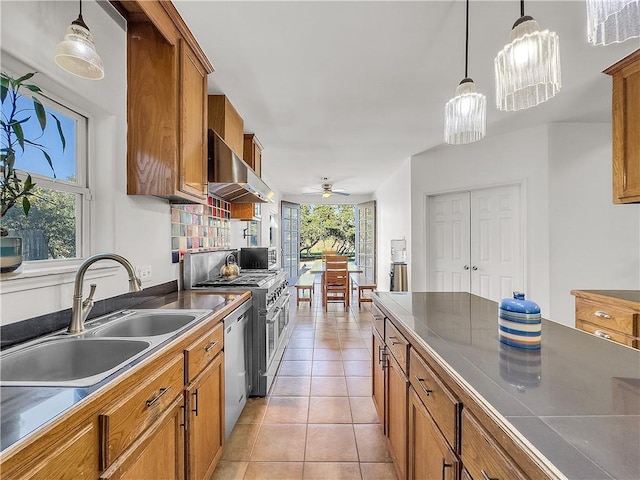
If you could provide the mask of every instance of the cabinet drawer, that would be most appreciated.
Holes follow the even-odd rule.
[[[409,344],[405,337],[400,333],[390,321],[386,318],[385,325],[385,342],[388,348],[396,359],[402,370],[406,374],[408,370],[408,352]]]
[[[636,346],[635,338],[627,336],[609,328],[596,325],[580,320],[576,320],[576,328],[606,339],[625,345],[632,347]]]
[[[607,330],[613,330],[619,333],[631,336],[636,336],[636,326],[638,314],[629,309],[615,307],[600,303],[593,302],[580,298],[576,298],[576,320],[579,320],[603,327]]]
[[[203,336],[187,347],[185,351],[185,358],[187,383],[190,383],[223,348],[223,342],[224,324],[221,322],[210,330],[206,332]]]
[[[103,470],[109,466],[144,430],[148,428],[182,391],[184,386],[184,357],[180,354],[158,364],[161,368],[158,373],[142,384],[131,392],[122,392],[122,398],[114,404],[104,413],[99,416],[100,421],[101,447],[102,457],[101,462]]]
[[[495,440],[465,408],[462,412],[462,450],[461,454],[463,465],[474,479],[483,479],[487,478],[503,480],[524,480],[528,478]]]
[[[457,451],[459,451],[458,433],[459,429],[459,413],[461,408],[461,404],[454,395],[440,380],[436,374],[414,350],[410,351],[410,382],[414,389],[442,432],[445,438],[451,447]]]
[[[385,322],[385,316],[381,310],[374,305],[372,305],[373,326],[381,338],[385,338],[384,324]]]

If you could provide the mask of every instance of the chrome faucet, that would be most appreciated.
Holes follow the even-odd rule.
[[[140,280],[135,274],[132,264],[125,258],[119,255],[111,253],[102,253],[88,257],[79,267],[75,277],[75,281],[71,321],[68,328],[68,333],[79,333],[84,331],[84,323],[94,304],[93,298],[96,288],[96,284],[91,284],[89,296],[83,301],[82,296],[82,292],[84,277],[87,270],[93,263],[102,260],[112,260],[121,264],[127,271],[129,275],[129,292],[137,292],[142,290]]]

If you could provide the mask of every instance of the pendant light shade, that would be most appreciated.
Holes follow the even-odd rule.
[[[475,84],[472,79],[468,77],[469,23],[469,0],[466,1],[465,63],[465,77],[456,88],[455,96],[445,104],[445,117],[444,140],[447,144],[458,145],[471,143],[484,138],[486,131],[486,96],[476,92]]]
[[[486,96],[476,92],[475,84],[471,78],[464,78],[456,89],[455,96],[446,103],[445,108],[445,130],[444,139],[446,143],[454,145],[468,144],[479,140],[485,137],[486,131]]]
[[[605,45],[613,43],[619,43],[631,38],[640,37],[640,0],[587,0],[587,15],[588,41],[594,45]]]
[[[83,20],[82,15],[82,4],[80,0],[80,12],[78,18],[74,21],[67,28],[64,38],[56,47],[55,52],[55,62],[62,68],[70,73],[87,79],[98,80],[104,78],[104,70],[103,61],[96,51],[93,37]]]
[[[561,79],[559,39],[556,33],[548,30],[540,31],[538,23],[531,16],[524,16],[524,7],[522,6],[522,17],[516,21],[511,32],[511,42],[500,51],[494,61],[496,82],[496,99],[498,109],[505,111],[512,111],[524,109],[537,105],[555,96],[561,88]]]

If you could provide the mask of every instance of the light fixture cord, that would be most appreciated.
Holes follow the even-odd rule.
[[[82,0],[79,0],[79,18],[82,19]]]
[[[521,0],[521,17],[524,17],[525,16],[524,9],[524,0]]]
[[[465,34],[466,38],[465,43],[465,78],[468,78],[468,61],[469,39],[469,0],[466,0],[466,27]]]

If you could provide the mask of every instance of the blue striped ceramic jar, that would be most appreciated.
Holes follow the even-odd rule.
[[[520,348],[535,349],[540,348],[541,344],[541,320],[540,307],[535,303],[525,299],[524,293],[514,292],[513,298],[506,298],[500,301],[498,315],[498,329],[499,341],[505,344]]]

